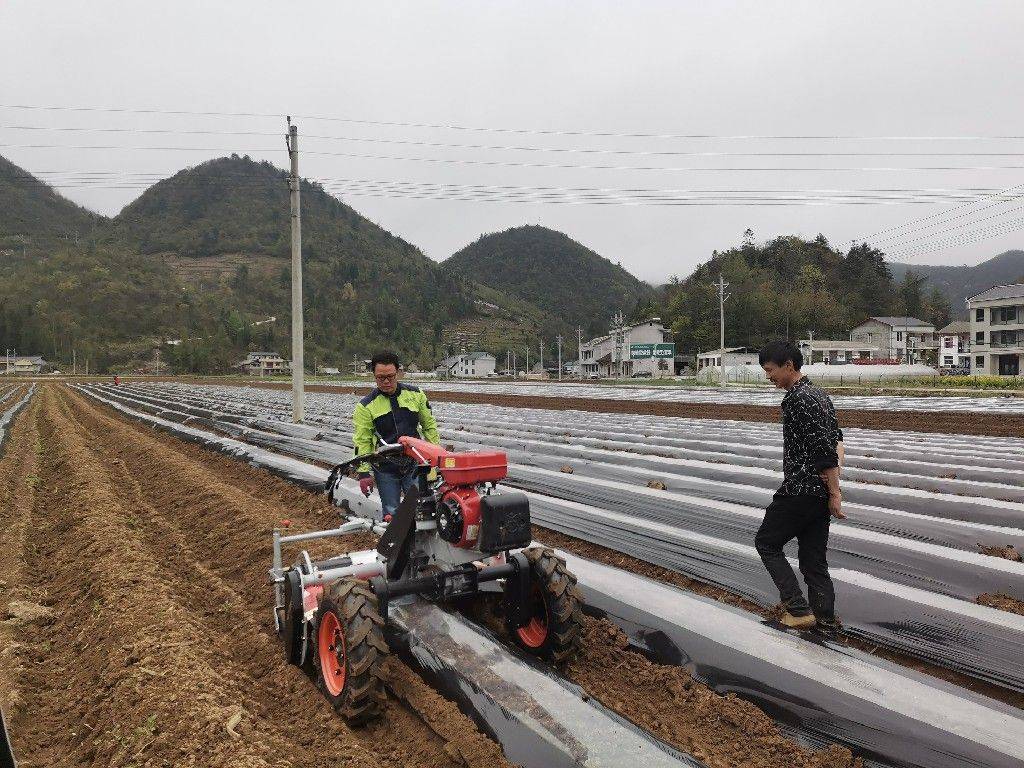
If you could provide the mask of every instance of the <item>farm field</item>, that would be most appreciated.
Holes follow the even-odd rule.
[[[1013,765],[1021,758],[1024,618],[1015,613],[1024,597],[1024,565],[978,548],[1024,547],[1024,440],[847,430],[849,520],[833,532],[834,567],[850,642],[831,644],[795,637],[770,626],[772,596],[749,542],[778,473],[781,434],[767,424],[438,402],[443,441],[462,450],[490,446],[509,452],[511,485],[530,494],[535,539],[563,550],[591,606],[583,654],[563,671],[564,683],[634,727],[671,764],[720,766]],[[311,479],[349,454],[351,394],[309,394],[306,425],[290,425],[286,391],[167,383],[114,387],[49,384],[0,390],[0,413],[19,402],[0,455],[0,533],[1,689],[19,765],[497,765],[519,762],[509,739],[443,696],[399,653],[387,661],[388,701],[384,720],[364,728],[347,728],[300,669],[286,665],[270,620],[270,530],[286,517],[298,531],[335,525],[342,512],[319,495],[262,468],[261,456],[285,455]],[[668,645],[644,647],[637,623],[670,638]],[[342,548],[364,548],[368,534],[353,534]],[[588,734],[570,733],[579,750]]]

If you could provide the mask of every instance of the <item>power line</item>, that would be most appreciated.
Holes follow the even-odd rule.
[[[830,152],[786,152],[768,151],[746,152],[625,149],[566,147],[543,147],[522,145],[472,144],[374,137],[315,135],[310,135],[303,138],[321,140],[447,149],[592,155],[670,157],[926,157],[1024,157],[1024,152],[898,152],[884,151]],[[0,125],[0,129],[13,130],[66,132],[89,132],[131,134],[269,136],[277,136],[277,133],[249,131],[221,131],[182,129],[150,129],[110,127],[64,127]]]
[[[833,166],[765,166],[740,167],[724,166],[656,166],[538,163],[531,162],[486,160],[462,158],[427,158],[411,156],[378,155],[346,152],[304,151],[304,155],[436,164],[468,165],[475,166],[551,169],[680,172],[906,172],[1024,170],[1024,165],[925,166],[875,166],[855,167]],[[30,149],[76,149],[99,150],[166,151],[219,152],[272,154],[280,151],[275,148],[201,147],[162,146],[92,145],[34,144],[0,143],[0,147]]]
[[[842,140],[865,141],[957,141],[1022,140],[1024,135],[962,135],[956,136],[896,135],[804,134],[791,135],[781,134],[729,134],[650,132],[622,132],[603,130],[579,130],[532,128],[500,126],[472,126],[450,123],[374,120],[348,117],[298,114],[292,117],[310,120],[382,127],[389,127],[548,136],[564,136],[594,138],[615,138],[733,140]],[[61,112],[189,116],[213,117],[282,118],[285,113],[237,112],[94,107],[80,107],[2,104],[0,109]]]
[[[966,203],[948,210],[940,212],[893,227],[887,228],[865,238],[857,238],[863,240],[874,240],[878,235],[896,231],[912,225],[947,215],[972,203]],[[994,193],[989,197],[995,197],[1002,196],[1014,191],[1023,188],[1024,184],[1019,184]],[[952,221],[974,213],[983,211],[1007,201],[1004,200],[985,207],[972,212],[966,212],[950,219]],[[944,222],[939,222],[924,228],[934,226],[939,226]],[[883,241],[888,240],[893,238],[883,238]],[[903,235],[895,235],[892,237],[898,237]],[[1017,199],[1018,195],[1012,199]]]
[[[804,193],[788,190],[765,194],[740,190],[710,190],[700,191],[661,189],[622,189],[571,187],[519,187],[507,185],[476,185],[360,179],[308,179],[328,191],[357,196],[379,196],[430,199],[576,203],[589,203],[636,205],[640,204],[715,205],[818,205],[932,203],[938,200],[977,198],[978,192],[952,190],[931,192],[914,190],[906,192],[846,192]],[[91,188],[143,190],[164,179],[142,178],[117,178],[109,175],[60,177],[52,176],[45,180],[26,175],[6,177],[11,180],[30,184],[34,183],[60,189]],[[179,179],[170,181],[175,185],[264,188],[276,180],[241,176],[233,179]]]

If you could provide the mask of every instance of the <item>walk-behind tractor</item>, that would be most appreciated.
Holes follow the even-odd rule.
[[[528,497],[520,493],[495,493],[496,485],[507,476],[507,456],[501,451],[453,452],[416,438],[401,437],[398,444],[385,445],[373,454],[360,455],[333,468],[325,488],[331,497],[341,482],[357,465],[403,462],[416,473],[416,484],[407,492],[390,522],[356,517],[333,530],[291,535],[274,530],[272,579],[275,590],[274,620],[289,662],[310,669],[327,698],[351,724],[369,721],[382,713],[384,698],[381,664],[388,651],[383,632],[392,601],[416,599],[450,603],[496,592],[511,637],[522,648],[556,664],[567,662],[578,650],[583,631],[581,601],[575,578],[551,550],[529,546],[532,540]],[[369,529],[381,534],[377,548],[315,560],[305,549],[291,567],[282,566],[282,545],[329,538]]]

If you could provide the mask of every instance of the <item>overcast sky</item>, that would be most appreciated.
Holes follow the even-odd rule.
[[[1024,184],[1024,168],[944,171],[819,169],[939,166],[1024,166],[1024,140],[880,140],[605,137],[466,131],[313,120],[314,116],[390,122],[588,132],[729,136],[1024,136],[1024,2],[467,2],[144,2],[0,0],[0,104],[302,115],[299,135],[483,145],[491,148],[447,147],[302,138],[300,172],[312,178],[527,187],[682,190],[785,190],[820,197],[823,190],[1000,190]],[[825,235],[837,246],[954,207],[950,201],[892,205],[710,206],[591,205],[343,196],[355,209],[441,260],[482,234],[532,222],[559,229],[649,281],[686,274],[714,250],[737,244],[748,226],[760,241],[780,234]],[[110,172],[163,175],[233,151],[288,165],[281,136],[187,135],[180,131],[284,132],[283,118],[152,115],[1,109],[0,153],[33,173]],[[1007,249],[1024,247],[1024,230],[971,242],[1024,221],[1024,198],[975,213],[992,199],[925,222],[949,222],[880,243],[918,263],[976,263]],[[102,214],[114,214],[141,192],[121,183],[117,189],[72,186],[61,191]],[[1004,156],[699,156],[652,154],[668,152],[999,153]],[[465,162],[657,167],[653,170],[514,167]],[[163,129],[172,134],[25,130],[12,127]],[[494,146],[614,151],[618,153],[517,151]],[[114,146],[110,149],[28,148],[17,144]],[[320,155],[316,152],[400,156],[389,160]],[[754,167],[820,170],[693,170]],[[956,246],[918,254],[933,241]],[[128,149],[124,146],[193,149]]]

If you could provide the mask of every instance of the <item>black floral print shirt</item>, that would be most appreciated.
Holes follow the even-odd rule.
[[[828,489],[818,473],[838,465],[837,443],[843,440],[842,432],[838,425],[834,407],[828,395],[804,376],[787,392],[782,401],[784,447],[783,464],[784,480],[777,495],[828,497]]]

